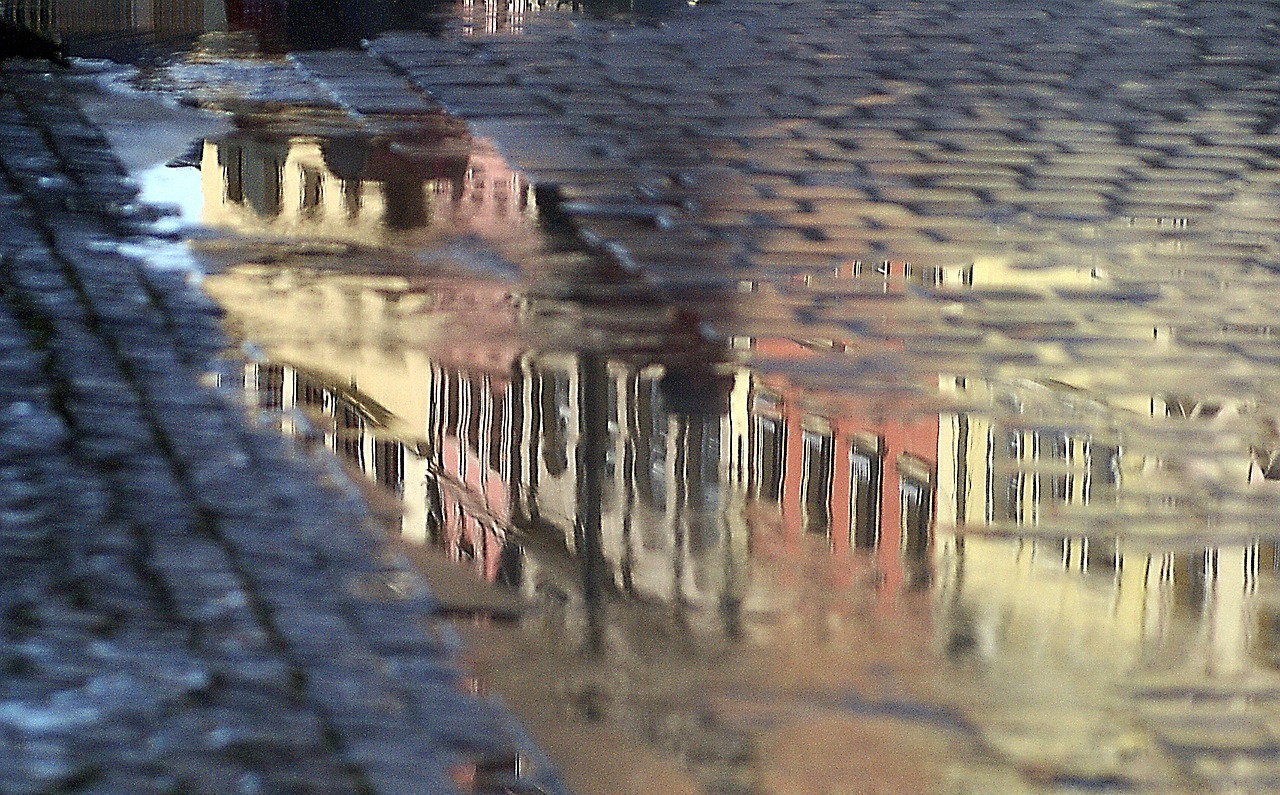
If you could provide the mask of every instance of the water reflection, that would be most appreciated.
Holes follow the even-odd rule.
[[[532,211],[533,191],[485,142],[471,140],[462,124],[441,115],[418,119],[412,134],[371,139],[366,135],[318,137],[275,133],[243,133],[204,143],[200,166],[205,193],[201,221],[207,226],[283,237],[340,241],[368,246],[410,246],[424,241],[440,230],[489,236],[529,234],[525,227]],[[422,147],[423,136],[429,140],[429,150]]]
[[[546,10],[562,10],[607,17],[665,15],[686,4],[685,0],[99,0],[1,0],[0,17],[61,37],[72,55],[125,59],[145,57],[148,42],[165,44],[180,51],[203,37],[205,47],[224,46],[226,33],[251,37],[248,50],[266,53],[360,47],[361,41],[391,30],[415,30],[439,35],[449,28],[463,35],[520,33],[530,16]]]
[[[876,395],[812,384],[807,366],[856,349],[848,340],[780,335],[709,336],[694,313],[564,238],[552,206],[483,144],[440,121],[418,137],[241,133],[203,144],[206,223],[252,236],[251,256],[219,242],[204,253],[227,266],[207,280],[236,333],[263,346],[266,357],[245,363],[243,385],[285,430],[322,444],[404,501],[396,527],[403,538],[437,549],[487,580],[517,589],[538,607],[529,619],[549,649],[576,665],[547,675],[576,720],[621,726],[681,760],[704,791],[817,792],[832,766],[850,776],[832,743],[797,752],[797,738],[815,732],[880,750],[874,761],[907,791],[1045,792],[1063,788],[1191,792],[1270,783],[1280,635],[1277,542],[1258,533],[1210,543],[1181,533],[1172,541],[1124,525],[1138,509],[1187,511],[1187,496],[1165,485],[1171,463],[1130,442],[1135,420],[1223,423],[1249,407],[1178,394],[1108,402],[1079,382],[937,375],[927,385],[937,399],[896,410]],[[958,291],[1007,285],[1023,276],[985,260],[963,268],[925,271],[897,262],[835,274],[891,294],[913,285]],[[1273,446],[1265,432],[1218,463],[1224,477],[1261,483],[1270,477]],[[731,331],[737,315],[768,314],[765,294],[701,295],[696,303]],[[1056,286],[1091,288],[1108,277],[1089,267],[1049,274]],[[912,736],[911,770],[893,776],[897,732]],[[1199,714],[1208,700],[1222,707],[1210,723]]]

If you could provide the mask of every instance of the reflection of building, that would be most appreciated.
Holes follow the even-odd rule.
[[[937,417],[872,419],[867,408],[846,399],[838,415],[805,409],[804,393],[779,375],[759,378],[751,393],[744,444],[751,453],[750,490],[756,502],[776,506],[786,538],[802,533],[824,535],[837,556],[856,551],[873,556],[887,596],[905,584],[921,584],[929,578],[927,563],[935,518],[938,439]],[[758,354],[801,360],[826,346],[824,342],[760,339],[751,344]]]
[[[740,369],[726,413],[684,415],[668,410],[661,386],[663,370],[616,358],[602,363],[603,391],[587,387],[592,361],[571,353],[530,353],[521,356],[510,392],[495,392],[490,382],[457,370],[437,369],[429,443],[443,455],[441,466],[456,483],[470,486],[470,496],[462,502],[508,517],[513,526],[553,531],[571,552],[578,552],[583,514],[584,451],[589,434],[603,430],[604,464],[600,485],[600,553],[609,566],[613,586],[626,593],[710,609],[740,585],[748,550],[780,555],[803,534],[825,537],[835,555],[859,554],[873,558],[889,594],[906,581],[926,580],[934,514],[937,422],[872,424],[850,413],[836,418],[803,411],[798,395],[784,382],[762,380]],[[493,489],[494,478],[506,478],[511,510],[504,515]],[[604,429],[591,429],[585,401],[601,400]]]
[[[603,359],[571,353],[528,352],[520,361],[521,412],[514,435],[521,478],[515,486],[518,508],[517,521],[556,533],[577,556],[596,556],[608,567],[608,587],[635,596],[712,610],[738,587],[748,542],[735,475],[740,469],[733,460],[731,417],[719,414],[683,415],[670,412],[661,387],[664,369],[619,357]],[[599,539],[584,537],[595,510],[599,511]],[[562,582],[560,586],[571,593],[578,589]]]
[[[162,34],[193,34],[216,28],[225,17],[225,0],[3,0],[0,4],[0,15],[38,29],[65,36],[74,36],[86,34],[128,32]]]
[[[489,238],[521,232],[521,224],[532,216],[533,189],[484,142],[465,138],[465,129],[440,119],[443,129],[430,154],[416,155],[410,145],[361,137],[317,139],[312,137],[239,135],[205,143],[201,167],[205,195],[203,222],[213,227],[231,227],[243,232],[382,245],[392,236],[421,234],[440,229],[481,234]]]
[[[1019,657],[1025,645],[1058,661],[1087,660],[1100,680],[1146,667],[1159,671],[1231,677],[1258,666],[1253,651],[1278,648],[1276,626],[1253,625],[1258,598],[1275,599],[1278,589],[1276,546],[1273,542],[1207,546],[1172,553],[1133,541],[1080,538],[994,538],[942,534],[937,560],[941,578],[939,596],[945,604],[964,610],[964,632],[968,633],[966,652],[982,658]],[[949,648],[955,648],[954,639],[946,639]]]
[[[1120,483],[1121,451],[1113,433],[1107,434],[1106,409],[1086,394],[1062,387],[1023,383],[1018,389],[999,387],[993,383],[951,378],[942,380],[942,388],[999,410],[944,415],[939,436],[940,522],[950,527],[1036,526],[1070,506],[1087,505],[1114,499]],[[1022,417],[1050,415],[1044,405],[1049,404],[1058,421],[1027,422]]]
[[[392,141],[355,135],[333,138],[243,133],[204,144],[201,166],[205,223],[283,242],[286,259],[295,240],[320,241],[320,251],[335,250],[343,272],[299,268],[243,263],[207,277],[205,287],[230,313],[234,333],[271,349],[273,364],[249,364],[245,383],[263,406],[284,410],[283,430],[300,433],[304,424],[343,459],[404,499],[403,534],[417,541],[433,540],[493,577],[507,576],[498,547],[508,524],[506,455],[480,441],[469,422],[503,403],[513,355],[511,336],[516,306],[507,283],[445,276],[417,261],[410,252],[427,236],[443,233],[471,234],[502,244],[528,248],[538,240],[533,229],[536,213],[531,190],[485,143],[469,138],[459,122],[435,116],[420,119],[419,130]],[[495,438],[510,425],[500,421],[491,430]],[[472,385],[467,368],[484,371]],[[275,257],[269,241],[261,249]],[[358,244],[325,248],[325,243]]]
[[[453,559],[468,563],[487,579],[511,585],[521,585],[523,558],[516,540],[512,538],[511,486],[517,475],[510,437],[515,399],[509,379],[489,372],[473,372],[436,365],[432,367],[427,420],[427,436],[433,466],[428,479],[422,483],[427,503],[425,539],[448,552]]]

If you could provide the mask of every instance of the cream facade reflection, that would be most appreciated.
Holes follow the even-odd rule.
[[[1044,655],[1067,667],[1086,659],[1101,682],[1120,674],[1174,677],[1179,674],[1229,679],[1274,665],[1256,653],[1275,644],[1274,629],[1254,623],[1259,605],[1275,599],[1277,582],[1269,561],[1274,561],[1274,541],[1202,547],[1176,552],[1158,551],[1134,542],[1080,537],[1007,539],[942,533],[937,566],[944,573],[937,596],[950,611],[961,605],[966,617],[967,653],[986,659]],[[949,648],[955,648],[955,636],[942,639]],[[1261,576],[1260,561],[1267,561],[1267,576]]]
[[[958,404],[990,407],[986,410],[942,414],[939,422],[937,596],[945,617],[940,645],[953,656],[992,660],[1029,657],[1071,669],[1074,660],[1086,661],[1102,685],[1113,675],[1162,678],[1209,676],[1233,684],[1263,673],[1259,650],[1267,648],[1275,631],[1253,621],[1259,607],[1276,598],[1274,541],[1184,547],[1172,552],[1138,536],[1072,531],[1093,517],[1129,506],[1135,484],[1154,484],[1170,507],[1183,497],[1165,483],[1164,460],[1125,448],[1118,417],[1149,417],[1152,422],[1231,422],[1250,412],[1240,401],[1169,395],[1099,401],[1089,389],[1098,374],[1078,373],[1071,382],[1004,382],[943,376],[940,391]],[[1015,270],[987,261],[949,286],[991,284],[1033,289],[1072,279],[1083,286],[1107,281],[1106,273],[1093,268],[1061,269],[1050,275]],[[1273,456],[1265,439],[1250,452],[1206,462],[1204,475],[1242,483],[1266,480]],[[1155,328],[1148,343],[1158,348],[1170,344],[1170,330]],[[1183,226],[1176,220],[1162,219],[1158,225]]]
[[[598,553],[607,566],[611,587],[630,596],[686,605],[689,617],[701,616],[713,621],[723,598],[746,598],[744,576],[750,535],[741,511],[746,495],[742,464],[734,459],[732,440],[745,410],[742,388],[735,389],[728,414],[679,415],[666,408],[659,385],[664,370],[619,358],[603,363],[605,389],[601,395],[584,388],[586,362],[578,355],[528,353],[521,359],[520,375],[523,410],[518,432],[520,469],[526,474],[516,487],[519,503],[518,522],[555,530],[572,554],[583,554],[584,497],[584,451],[589,433],[602,434],[604,469],[600,487],[600,533]],[[602,400],[604,427],[591,428],[583,401]],[[564,590],[571,594],[581,587],[570,582]]]
[[[414,244],[458,234],[476,234],[497,246],[533,246],[536,209],[530,186],[482,142],[460,138],[457,123],[424,118],[424,129],[438,133],[426,141],[241,134],[205,143],[201,163],[205,223],[261,240],[260,248],[292,263],[299,267],[241,263],[206,278],[206,290],[229,310],[235,334],[270,348],[271,363],[249,363],[244,383],[262,407],[279,411],[283,431],[319,439],[343,460],[403,499],[400,533],[410,540],[446,545],[457,558],[470,560],[490,579],[504,576],[502,545],[510,520],[507,499],[509,450],[490,450],[488,438],[496,439],[510,423],[481,424],[489,436],[482,440],[468,418],[493,415],[509,403],[508,384],[514,352],[508,343],[517,307],[506,284],[440,274],[449,262],[422,263],[412,253]],[[485,370],[474,380],[442,368],[456,352],[459,361]],[[459,326],[487,341],[481,345],[458,337]],[[292,241],[304,241],[312,258],[296,254]],[[435,145],[420,157],[410,145]]]
[[[816,541],[829,550],[840,589],[875,578],[877,605],[890,610],[903,590],[932,588],[946,617],[964,606],[966,621],[940,620],[943,647],[994,657],[1018,642],[1068,657],[1100,652],[1119,670],[1159,654],[1184,654],[1176,663],[1226,674],[1250,669],[1250,650],[1270,641],[1249,624],[1267,551],[1257,544],[1174,552],[1147,549],[1108,535],[1052,533],[1081,515],[1117,504],[1126,475],[1161,466],[1124,448],[1109,419],[1115,412],[1204,415],[1204,405],[1173,396],[1104,406],[1090,396],[1088,378],[1076,383],[1012,383],[940,376],[937,388],[960,403],[994,409],[888,421],[855,399],[820,400],[785,376],[733,369],[725,407],[713,413],[674,412],[663,396],[664,362],[622,352],[586,355],[569,345],[540,347],[525,335],[533,307],[500,281],[411,275],[344,275],[292,267],[243,265],[208,281],[246,337],[265,342],[276,365],[251,365],[246,381],[272,406],[299,412],[321,426],[326,445],[405,499],[402,535],[436,545],[488,578],[561,599],[578,620],[588,611],[581,561],[589,557],[607,591],[679,607],[682,622],[709,633],[727,633],[726,605],[744,615],[766,615],[784,600],[777,583],[755,575],[763,565],[785,570],[801,548]],[[367,149],[351,160],[322,140],[295,137],[207,143],[202,164],[210,222],[269,236],[390,247],[379,268],[397,259],[396,241],[441,230],[479,231],[500,246],[519,240],[536,249],[529,187],[483,153],[393,174],[381,170]],[[1107,278],[1090,267],[1036,273],[981,259],[965,267],[929,270],[902,263],[847,267],[844,278],[881,279],[888,291],[909,283],[958,290],[1006,284],[1087,285]],[[733,346],[769,357],[801,361],[840,342],[742,339]],[[968,528],[1025,536],[1021,540],[981,537]],[[591,445],[600,446],[599,472],[589,473]],[[1199,633],[1195,643],[1173,643],[1186,633]]]
[[[417,157],[409,146],[390,141],[372,142],[356,136],[349,139],[321,139],[299,136],[258,136],[241,134],[219,141],[205,141],[201,165],[204,198],[202,222],[210,227],[233,229],[241,233],[357,243],[367,245],[403,244],[444,231],[454,234],[476,233],[489,239],[503,239],[530,235],[527,226],[536,213],[532,188],[524,178],[512,171],[491,147],[478,139],[458,141],[464,148],[452,155]]]

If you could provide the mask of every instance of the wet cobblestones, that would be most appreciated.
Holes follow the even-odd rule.
[[[1237,405],[1245,425],[1262,422],[1275,411],[1275,358],[1263,332],[1277,296],[1275,204],[1277,11],[1257,3],[992,3],[975,0],[827,4],[751,0],[688,10],[657,25],[625,25],[540,15],[520,35],[458,38],[389,33],[370,43],[370,50],[499,143],[516,165],[556,192],[582,238],[647,275],[677,302],[752,290],[750,310],[708,318],[724,336],[754,336],[764,312],[834,341],[833,351],[795,375],[813,387],[884,396],[889,412],[936,405],[938,377],[1076,385],[1113,409],[1113,422],[1137,457],[1170,462],[1195,508],[1151,518],[1145,483],[1138,473],[1094,530],[1196,535],[1210,516],[1216,531],[1265,532],[1274,497],[1240,482],[1197,480],[1245,447],[1211,433],[1161,436],[1125,409],[1185,395]]]
[[[956,517],[952,531],[1054,543],[1242,543],[1274,538],[1274,426],[1279,378],[1273,340],[1277,300],[1276,131],[1280,11],[1265,3],[979,1],[826,3],[747,0],[697,8],[650,27],[539,16],[519,36],[443,37],[391,33],[371,42],[368,49],[494,141],[550,195],[584,240],[648,279],[668,300],[700,310],[725,338],[803,337],[827,347],[800,362],[745,352],[757,372],[778,373],[827,400],[851,396],[865,416],[926,416],[988,423],[989,451],[1011,438],[1087,437],[1098,450],[1117,444],[1125,459],[1072,462],[1114,489],[1082,504],[1050,505],[1033,496],[1042,513]],[[991,765],[963,764],[954,791],[1266,792],[1276,790],[1273,672],[1203,660],[1163,670],[1148,660],[1099,689],[1097,671],[1054,658],[1024,693],[1011,681],[955,695]],[[986,481],[1043,478],[1036,456],[1021,447],[986,465],[1008,467]],[[706,296],[741,295],[741,312],[707,309]],[[355,81],[330,88],[342,105],[364,89]]]
[[[533,791],[558,792],[555,777],[499,705],[463,692],[452,637],[427,625],[435,602],[421,586],[397,600],[367,598],[361,578],[409,577],[401,560],[384,555],[359,498],[321,463],[302,456],[274,433],[250,427],[236,398],[205,386],[229,365],[214,357],[225,347],[217,310],[176,271],[153,270],[125,252],[128,244],[149,238],[154,213],[136,204],[135,189],[109,154],[101,136],[79,114],[62,78],[10,65],[0,75],[0,200],[6,224],[0,232],[0,668],[0,792],[179,793],[205,792],[442,793],[457,791],[452,769],[494,756],[521,754],[535,764],[526,781]]]

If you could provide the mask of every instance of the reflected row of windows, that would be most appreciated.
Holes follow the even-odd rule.
[[[974,285],[975,267],[972,263],[959,267],[945,268],[938,266],[886,260],[874,261],[853,260],[840,267],[838,275],[858,279],[879,279],[887,282],[900,280],[905,283],[929,287],[957,286],[970,287]]]
[[[438,450],[446,438],[456,440],[460,448],[469,451],[477,463],[491,471],[505,474],[510,471],[512,416],[512,407],[508,384],[495,382],[489,374],[476,374],[432,365],[431,395],[429,428]],[[454,473],[464,479],[473,474],[467,470],[468,456],[463,456],[459,462],[460,471]]]
[[[1088,505],[1103,497],[1114,497],[1119,485],[1121,469],[1121,447],[1090,435],[1058,429],[1027,429],[1003,425],[961,414],[955,416],[954,456],[956,514],[960,521],[1022,525],[1036,525],[1044,510],[1071,504]],[[982,498],[980,514],[968,499],[976,491]]]
[[[248,384],[256,393],[256,403],[262,408],[288,413],[298,409],[322,436],[328,448],[365,473],[376,483],[398,494],[403,494],[406,450],[403,443],[375,432],[380,426],[348,389],[342,388],[316,375],[280,364],[250,365],[247,375]],[[286,418],[283,423],[288,431],[293,425]]]
[[[178,33],[194,33],[204,30],[206,2],[221,4],[225,0],[4,0],[0,5],[0,18],[19,23],[27,27],[57,35],[119,32],[124,31]]]
[[[478,211],[496,218],[523,217],[531,211],[533,200],[529,185],[497,156],[481,152],[420,163],[414,161],[386,162],[392,157],[367,141],[237,137],[215,142],[217,171],[222,181],[221,190],[225,204],[249,208],[263,222],[285,216],[312,223],[334,222],[347,227],[362,221],[373,221],[393,230],[411,230],[431,225],[437,207]]]
[[[844,479],[848,489],[847,523],[840,531],[846,532],[851,546],[856,549],[875,549],[880,543],[886,507],[885,487],[887,446],[883,437],[862,433],[839,437],[833,429],[822,427],[800,427],[800,460],[789,460],[787,420],[776,414],[756,414],[752,419],[750,496],[765,503],[780,505],[784,502],[788,466],[798,466],[800,525],[806,533],[831,537],[836,528],[837,478]],[[936,494],[932,462],[902,450],[893,458],[897,475],[897,502],[903,550],[913,554],[923,554],[930,542],[934,520]],[[756,398],[755,408],[777,413],[781,407],[781,398]]]

